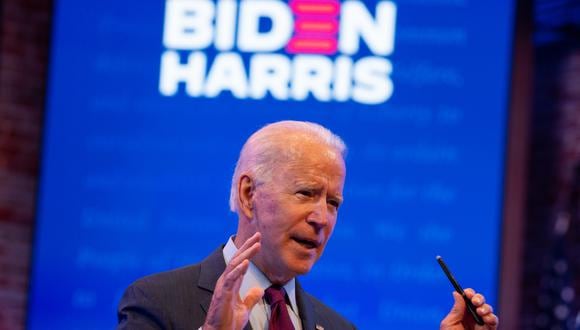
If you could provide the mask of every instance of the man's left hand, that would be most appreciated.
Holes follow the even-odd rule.
[[[485,324],[483,325],[478,325],[472,316],[467,310],[465,302],[460,294],[453,292],[453,297],[455,302],[450,312],[442,321],[440,325],[440,330],[465,330],[469,329],[482,330],[496,330],[499,322],[498,317],[493,312],[493,307],[485,303],[485,297],[471,289],[466,289],[465,292],[468,297],[476,308],[477,314],[481,316]]]

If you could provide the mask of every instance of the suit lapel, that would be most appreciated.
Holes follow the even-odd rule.
[[[308,330],[315,329],[316,314],[315,313],[314,308],[309,298],[306,293],[302,288],[297,279],[296,280],[296,302],[298,307],[298,311],[301,319],[302,325],[303,330]]]
[[[202,262],[200,266],[200,274],[197,286],[208,293],[201,296],[200,303],[201,307],[206,315],[210,304],[212,295],[218,279],[226,268],[222,250],[223,245],[216,250],[204,260]]]

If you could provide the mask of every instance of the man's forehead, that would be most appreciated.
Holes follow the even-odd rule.
[[[309,159],[318,160],[318,157],[325,157],[331,160],[342,159],[341,151],[334,146],[320,139],[305,135],[297,135],[284,138],[286,139],[279,140],[279,148],[284,151],[288,151],[285,153],[291,158],[297,158],[297,160],[307,160]]]
[[[304,162],[296,161],[287,163],[286,166],[278,173],[288,181],[298,184],[313,184],[340,180],[344,179],[346,169],[344,167],[342,159],[327,159],[323,162]]]

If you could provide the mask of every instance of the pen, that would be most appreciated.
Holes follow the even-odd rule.
[[[436,258],[440,266],[453,286],[456,292],[458,292],[463,298],[466,304],[468,310],[474,319],[476,323],[480,325],[484,325],[483,319],[477,314],[475,306],[473,305],[471,301],[466,295],[464,291],[452,274],[447,266],[444,262],[441,256],[437,256]]]

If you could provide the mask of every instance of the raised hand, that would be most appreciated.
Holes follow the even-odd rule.
[[[491,305],[485,303],[485,297],[482,295],[477,293],[472,289],[464,289],[466,294],[476,308],[476,312],[482,317],[485,324],[483,325],[478,325],[466,308],[465,302],[460,294],[453,292],[453,297],[455,302],[450,312],[442,321],[440,327],[441,330],[462,330],[466,329],[485,330],[496,330],[499,322],[498,317],[493,313],[493,309]]]
[[[260,300],[263,295],[263,290],[260,288],[252,288],[247,294],[243,301],[239,295],[239,291],[243,277],[249,266],[250,260],[259,250],[261,246],[260,242],[261,238],[260,233],[256,233],[242,245],[226,267],[223,273],[217,281],[203,329],[208,330],[218,329],[221,330],[240,330],[247,324],[250,312],[254,305]]]

